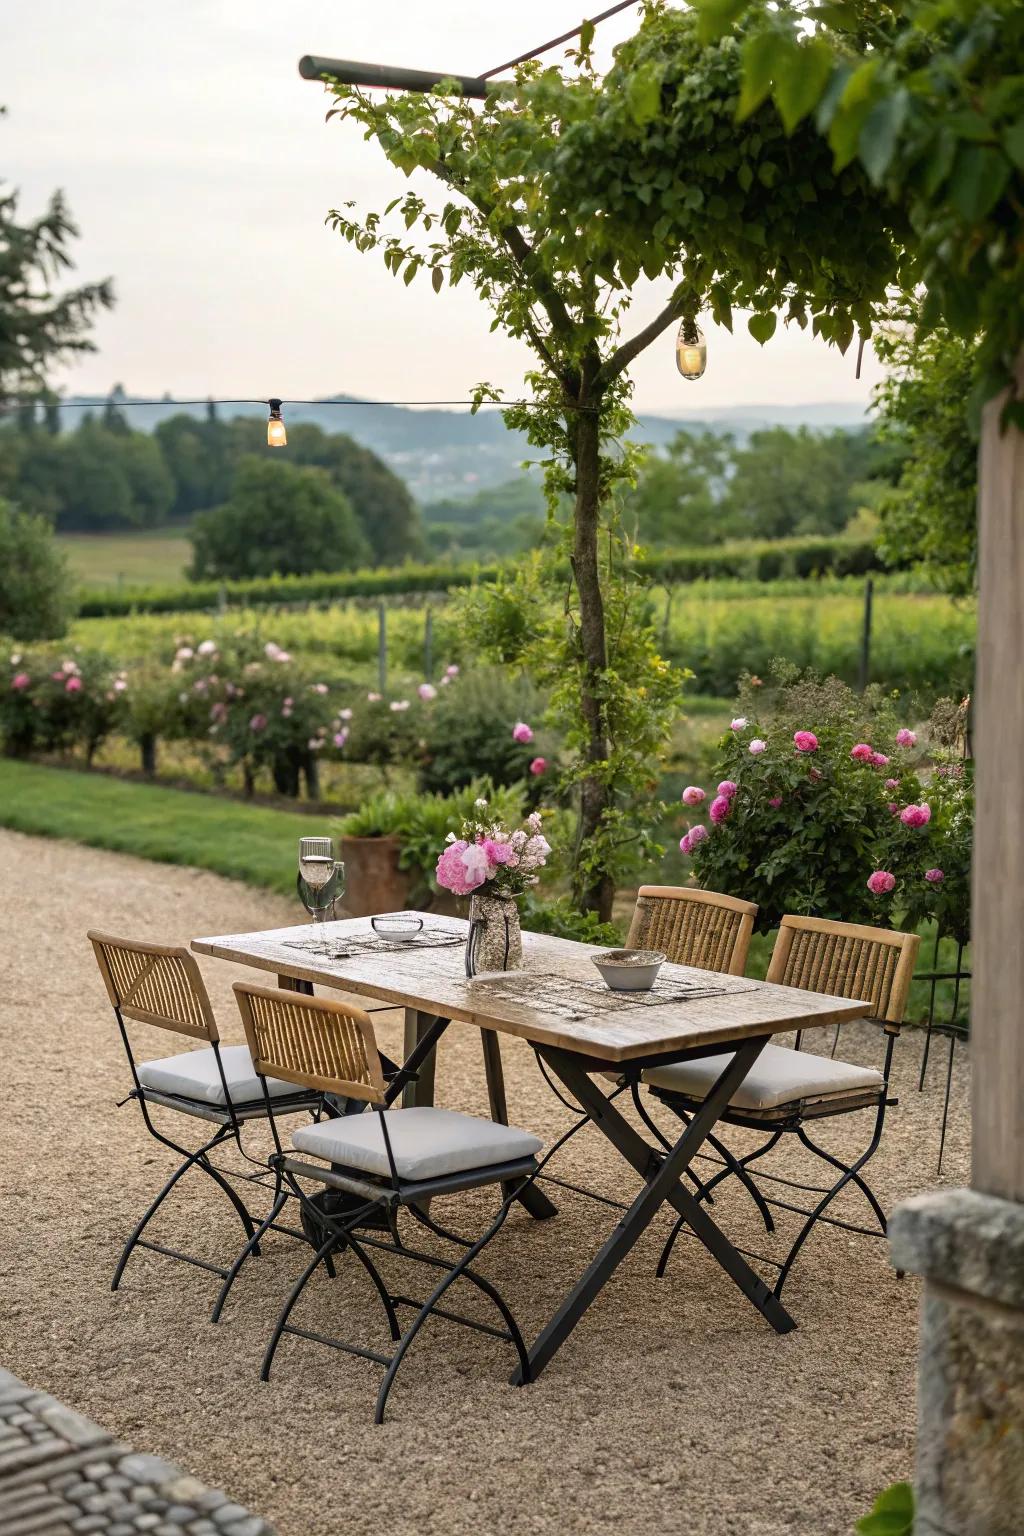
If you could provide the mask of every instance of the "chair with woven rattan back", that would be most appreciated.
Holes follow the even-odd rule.
[[[639,889],[627,941],[628,948],[662,951],[670,962],[727,974],[743,975],[758,907],[752,902],[715,892],[687,887],[647,885]]]
[[[705,1184],[708,1194],[726,1177],[737,1174],[755,1197],[769,1233],[775,1229],[769,1206],[794,1211],[806,1218],[784,1261],[766,1260],[779,1271],[774,1293],[779,1294],[797,1256],[818,1220],[871,1236],[885,1236],[886,1216],[861,1171],[878,1147],[890,1098],[889,1084],[894,1046],[905,1012],[920,940],[917,934],[798,916],[783,916],[766,976],[769,982],[870,1003],[870,1019],[880,1025],[887,1041],[881,1069],[846,1062],[802,1050],[799,1033],[793,1048],[769,1044],[731,1100],[723,1122],[766,1132],[769,1140],[742,1157],[727,1156],[726,1165]],[[728,1058],[722,1055],[648,1071],[643,1078],[657,1098],[681,1117],[693,1114]],[[804,1146],[840,1173],[827,1187],[800,1183],[759,1169],[756,1182],[751,1167],[789,1133],[795,1134]],[[862,1110],[874,1112],[873,1128],[866,1151],[851,1163],[845,1163],[810,1139],[808,1123]],[[869,1203],[878,1227],[867,1227],[824,1214],[837,1195],[852,1182]],[[821,1195],[811,1210],[765,1194],[758,1186],[761,1179]],[[680,1228],[678,1224],[666,1243],[657,1269],[662,1275]]]
[[[539,1138],[513,1127],[432,1106],[395,1107],[409,1074],[408,1065],[386,1076],[369,1014],[346,1003],[237,982],[234,989],[256,1072],[264,1082],[268,1073],[320,1094],[361,1104],[366,1110],[323,1119],[295,1131],[286,1149],[272,1120],[275,1150],[268,1163],[285,1184],[267,1221],[273,1220],[288,1198],[299,1201],[305,1229],[322,1239],[288,1296],[264,1354],[260,1377],[266,1380],[283,1334],[297,1335],[376,1362],[386,1367],[374,1414],[381,1423],[390,1387],[412,1340],[433,1314],[511,1342],[528,1379],[529,1364],[519,1328],[499,1292],[469,1266],[501,1227],[510,1208],[536,1176]],[[289,1324],[291,1312],[317,1268],[341,1254],[353,1257],[372,1281],[385,1313],[394,1349],[390,1356]],[[471,1244],[434,1223],[429,1213],[432,1198],[497,1183],[509,1190],[495,1219],[481,1237]],[[390,1291],[367,1249],[386,1249],[442,1274],[424,1302]],[[458,1278],[472,1283],[497,1307],[503,1327],[495,1328],[438,1307],[441,1298]],[[402,1209],[441,1239],[460,1248],[454,1262],[409,1246],[398,1226]],[[414,1318],[403,1332],[398,1324],[398,1308],[412,1307]],[[319,1187],[315,1196],[306,1191],[307,1182]]]
[[[204,1173],[229,1199],[251,1240],[257,1223],[223,1171],[209,1160],[212,1150],[232,1138],[241,1152],[241,1123],[267,1117],[267,1101],[245,1045],[223,1045],[207,990],[194,956],[185,948],[120,938],[90,930],[89,936],[128,1060],[133,1084],[129,1097],[138,1101],[146,1128],[153,1137],[183,1159],[134,1228],[124,1246],[114,1272],[112,1288],[117,1290],[130,1255],[139,1246],[227,1277],[229,1270],[142,1236],[165,1199],[192,1168]],[[136,1057],[128,1024],[143,1024],[203,1045],[165,1058],[141,1061]],[[216,1128],[212,1137],[193,1151],[181,1145],[154,1124],[152,1109],[171,1110]],[[275,1114],[316,1107],[318,1097],[275,1079],[270,1087]],[[250,1251],[258,1254],[258,1243]]]

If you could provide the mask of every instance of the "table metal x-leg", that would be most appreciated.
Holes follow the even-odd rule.
[[[742,1042],[670,1152],[650,1146],[592,1080],[586,1059],[559,1049],[540,1047],[540,1052],[551,1069],[587,1112],[590,1119],[644,1179],[644,1187],[529,1351],[531,1379],[536,1378],[564,1342],[614,1272],[644,1232],[663,1203],[671,1204],[743,1293],[780,1334],[796,1327],[787,1311],[715,1223],[699,1201],[679,1180],[725,1109],[738,1085],[743,1081],[769,1037],[764,1036]],[[523,1382],[519,1368],[511,1378],[515,1385]]]

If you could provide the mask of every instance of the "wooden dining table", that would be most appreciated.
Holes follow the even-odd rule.
[[[633,994],[609,990],[592,963],[600,948],[536,933],[523,933],[523,969],[468,977],[465,966],[466,922],[421,913],[424,930],[411,943],[379,939],[367,918],[194,939],[195,952],[273,972],[282,988],[310,992],[317,985],[405,1011],[404,1064],[415,1072],[405,1091],[405,1104],[433,1103],[435,1049],[443,1031],[455,1023],[480,1030],[491,1117],[508,1124],[499,1039],[502,1034],[523,1038],[640,1178],[642,1188],[529,1349],[532,1380],[557,1351],[665,1203],[672,1207],[753,1305],[780,1334],[796,1326],[791,1316],[682,1180],[738,1088],[772,1035],[848,1021],[868,1014],[868,1003],[665,963],[652,991]],[[619,1081],[638,1083],[645,1068],[731,1052],[721,1073],[674,1143],[651,1144],[610,1098],[606,1074],[612,1070]],[[556,1209],[534,1182],[521,1192],[524,1206],[538,1219],[554,1215]]]

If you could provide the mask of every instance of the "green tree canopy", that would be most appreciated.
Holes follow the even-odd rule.
[[[45,211],[36,218],[21,222],[18,191],[0,186],[0,408],[46,396],[51,368],[69,358],[95,349],[88,333],[97,310],[113,305],[113,287],[109,280],[59,292],[59,279],[72,265],[68,247],[79,234],[60,191],[53,194]]]
[[[189,529],[194,551],[191,575],[194,579],[259,577],[277,574],[304,574],[355,568],[366,563],[369,549],[348,499],[332,486],[325,471],[256,457],[242,459],[237,469],[230,498],[223,506],[198,513]]]
[[[72,580],[64,558],[56,546],[51,528],[43,518],[20,512],[0,499],[0,633],[21,641],[57,638],[63,635],[74,612]]]

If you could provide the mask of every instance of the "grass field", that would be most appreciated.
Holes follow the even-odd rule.
[[[150,532],[115,534],[64,534],[58,536],[57,543],[67,556],[73,575],[85,585],[123,587],[170,583],[185,580],[185,570],[191,558],[191,544],[183,533],[163,529]]]

